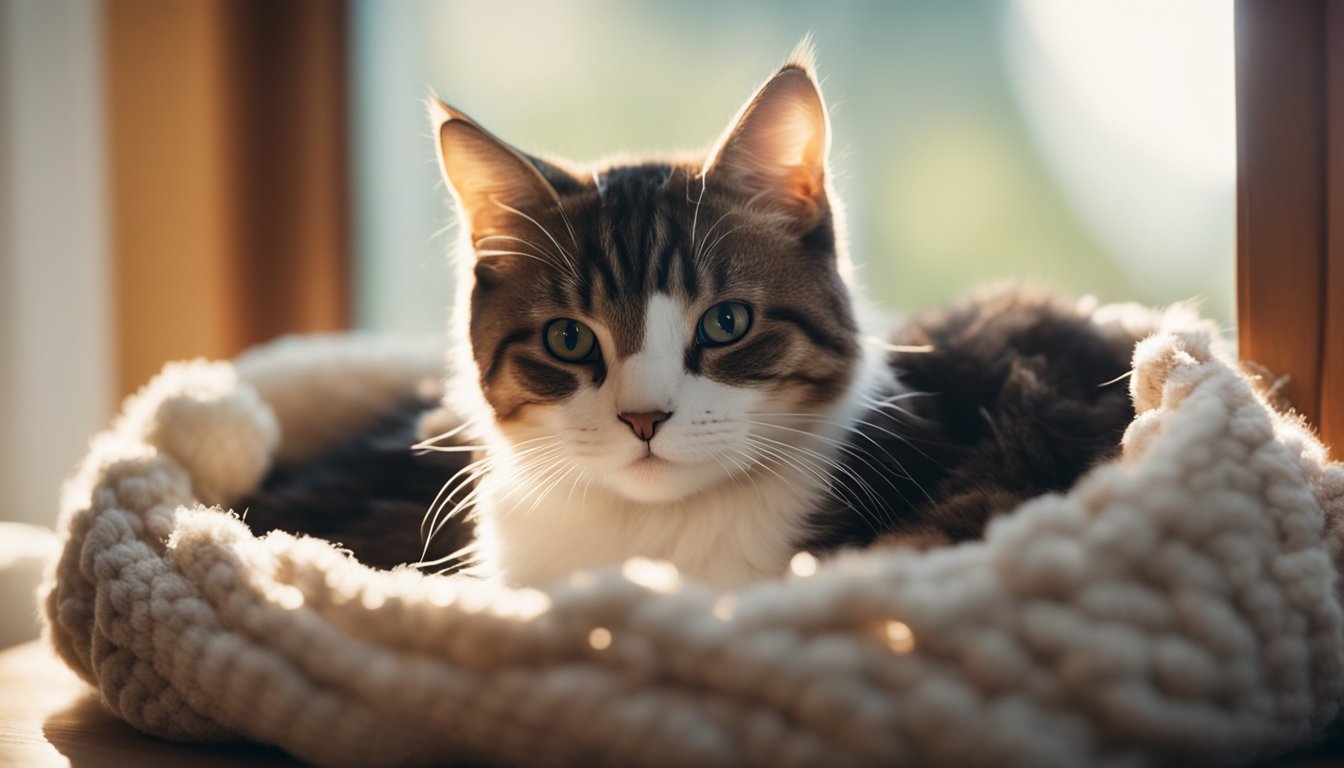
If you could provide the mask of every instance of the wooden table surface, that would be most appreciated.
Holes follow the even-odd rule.
[[[0,652],[0,766],[20,768],[131,766],[150,768],[161,766],[222,768],[226,766],[296,766],[301,764],[278,750],[251,744],[208,745],[188,745],[173,743],[143,735],[110,714],[82,681],[57,660],[42,642],[34,641]]]

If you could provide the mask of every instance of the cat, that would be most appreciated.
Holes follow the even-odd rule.
[[[437,98],[430,103],[439,164],[460,215],[454,368],[443,406],[423,417],[424,404],[413,404],[382,427],[302,469],[280,468],[246,504],[253,529],[302,528],[306,501],[338,498],[343,513],[326,519],[359,521],[380,495],[359,493],[359,454],[373,444],[410,445],[410,426],[419,413],[424,448],[479,441],[478,462],[434,455],[394,472],[402,488],[438,489],[450,471],[455,485],[432,506],[422,564],[451,563],[466,548],[472,572],[518,585],[545,585],[581,568],[614,565],[636,556],[671,562],[686,578],[727,589],[783,574],[796,554],[883,543],[924,548],[978,538],[990,517],[1033,495],[1069,487],[1092,464],[1112,456],[1132,411],[1122,379],[1145,322],[1100,321],[1090,308],[1030,288],[998,287],[944,312],[928,314],[890,331],[877,327],[856,286],[828,155],[831,125],[807,42],[749,99],[707,153],[583,166],[523,154]],[[376,534],[365,548],[352,522],[333,534],[370,562],[384,562],[392,539]]]

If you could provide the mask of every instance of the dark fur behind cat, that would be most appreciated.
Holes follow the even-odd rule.
[[[1069,488],[1087,469],[1116,455],[1122,434],[1134,415],[1126,380],[1135,339],[1115,330],[1105,332],[1072,303],[1041,290],[1001,286],[948,309],[918,316],[896,334],[895,344],[925,351],[893,350],[887,360],[910,392],[868,412],[842,456],[847,481],[842,497],[818,515],[818,535],[808,544],[818,550],[880,542],[922,547],[980,538],[990,517],[1032,497]]]
[[[444,484],[469,462],[469,453],[415,452],[410,447],[420,441],[416,431],[419,418],[432,404],[414,400],[385,415],[367,430],[305,462],[275,466],[255,493],[234,505],[255,535],[280,530],[323,538],[340,544],[366,565],[386,569],[419,560],[424,546],[420,525],[425,513]],[[427,562],[445,557],[470,542],[472,534],[469,522],[456,520],[433,537],[424,558]]]
[[[978,539],[990,517],[1036,495],[1068,489],[1090,467],[1113,456],[1133,412],[1124,379],[1135,339],[1101,329],[1071,303],[1037,290],[999,287],[949,309],[917,316],[896,334],[892,343],[928,351],[893,351],[888,359],[910,392],[866,412],[839,457],[846,470],[835,473],[830,501],[814,516],[815,534],[798,547],[818,552],[877,543],[925,547]],[[236,505],[256,533],[279,529],[337,540],[365,564],[385,568],[419,559],[422,550],[421,521],[445,482],[468,462],[467,453],[414,455],[416,417],[429,405],[411,402],[368,431],[299,466],[277,466],[260,491]],[[431,542],[427,561],[443,556],[471,541],[471,521],[455,517]]]

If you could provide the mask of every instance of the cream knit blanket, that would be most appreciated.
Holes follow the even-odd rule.
[[[653,766],[761,765],[1132,766],[1200,759],[1239,764],[1284,750],[1320,733],[1344,703],[1344,633],[1338,589],[1344,473],[1300,424],[1274,414],[1202,333],[1158,335],[1139,345],[1131,385],[1138,412],[1118,460],[1089,474],[1068,495],[1039,497],[992,524],[985,541],[929,553],[867,552],[822,563],[818,571],[724,595],[682,581],[664,565],[635,561],[613,570],[580,574],[545,591],[510,589],[460,578],[368,570],[325,541],[275,534],[259,539],[222,509],[258,482],[275,456],[302,456],[350,430],[440,368],[436,356],[355,337],[283,342],[232,363],[172,364],[128,404],[112,430],[98,437],[64,501],[64,551],[44,587],[48,634],[57,651],[121,718],[145,732],[188,741],[241,737],[271,744],[321,766],[423,764],[465,760],[526,764]]]

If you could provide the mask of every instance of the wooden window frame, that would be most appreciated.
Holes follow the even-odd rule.
[[[350,259],[347,35],[349,2],[339,0],[103,0],[104,21],[117,374],[119,395],[132,392],[170,360],[196,357],[224,358],[281,334],[348,328]]]
[[[1238,0],[1235,6],[1238,151],[1237,240],[1237,319],[1240,356],[1288,377],[1284,392],[1339,457],[1344,447],[1344,0]]]

